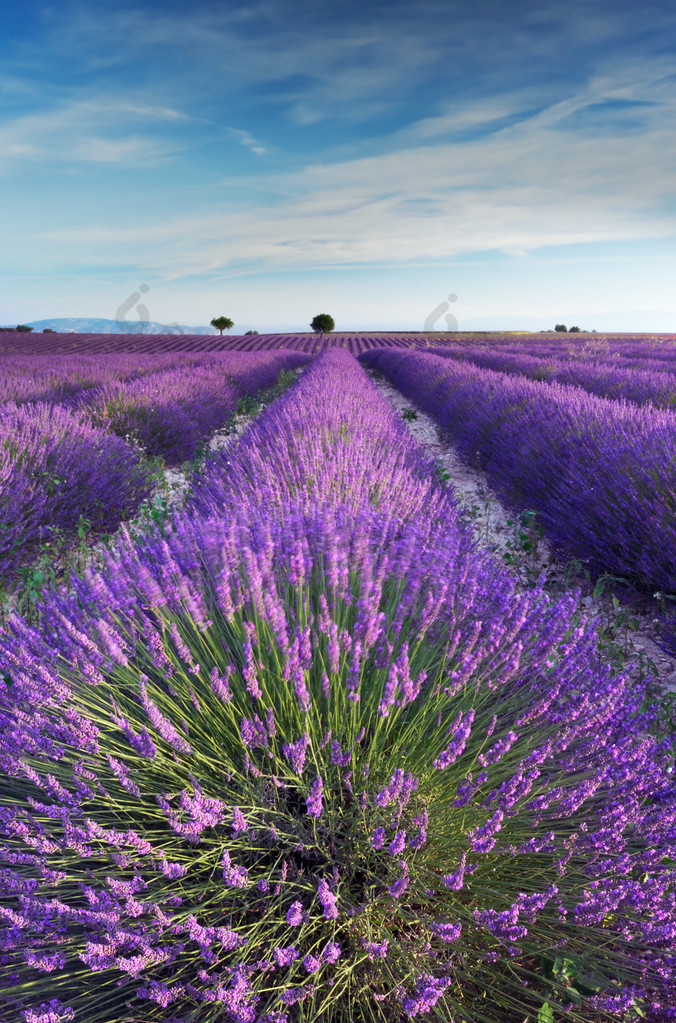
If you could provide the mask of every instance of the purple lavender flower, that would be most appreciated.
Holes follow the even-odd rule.
[[[284,743],[282,747],[283,754],[289,761],[294,772],[299,775],[302,775],[307,752],[310,742],[309,735],[305,732],[297,742],[293,743]]]
[[[246,830],[248,827],[247,823],[241,811],[238,807],[233,807],[232,828],[235,833],[239,833]]]
[[[322,967],[323,963],[321,959],[313,955],[309,954],[304,957],[303,964],[307,973],[315,973]]]
[[[286,915],[286,921],[289,926],[297,926],[301,924],[303,920],[303,909],[302,905],[299,901],[295,901],[291,906]]]
[[[411,1018],[426,1012],[433,1008],[445,989],[451,982],[451,977],[435,978],[429,975],[423,975],[416,982],[413,995],[402,999],[402,1006],[407,1015]]]
[[[338,919],[338,912],[336,902],[336,897],[330,890],[326,881],[323,879],[319,881],[318,890],[318,896],[323,907],[325,920]]]
[[[229,852],[226,849],[223,853],[221,864],[223,868],[223,878],[226,884],[232,887],[241,888],[247,887],[249,883],[248,871],[245,867],[232,864]]]
[[[352,755],[351,751],[342,752],[340,745],[337,741],[333,741],[331,745],[331,763],[337,766],[346,766],[350,763]]]
[[[406,830],[398,830],[393,840],[388,847],[388,853],[392,856],[399,855],[404,849],[406,845]]]
[[[462,931],[462,923],[454,923],[434,922],[430,924],[430,931],[436,936],[440,938],[445,942],[452,942],[458,939]]]
[[[468,836],[472,850],[478,852],[487,852],[494,848],[496,841],[495,836],[501,829],[504,818],[504,812],[498,809],[486,823],[480,827],[469,831]]]
[[[287,966],[299,958],[299,953],[294,946],[290,946],[283,948],[278,948],[274,949],[273,954],[276,963],[280,966]]]
[[[466,867],[467,853],[463,851],[459,866],[455,872],[443,876],[442,880],[445,887],[451,890],[457,891],[462,889],[464,884],[464,875]]]
[[[369,960],[372,961],[376,959],[384,959],[387,957],[388,947],[388,940],[386,939],[380,943],[370,942],[363,938],[362,937],[361,942],[362,947],[367,951]]]
[[[455,762],[465,749],[470,733],[475,714],[474,709],[470,709],[464,716],[460,711],[455,721],[451,726],[448,734],[452,734],[452,740],[446,748],[434,761],[434,765],[438,770],[443,770]]]
[[[341,955],[341,950],[338,944],[334,942],[328,942],[322,954],[324,961],[330,964],[335,963]]]
[[[409,882],[409,869],[407,861],[403,860],[398,861],[398,864],[402,872],[401,876],[395,882],[388,886],[388,891],[393,898],[400,898],[408,888]]]
[[[57,998],[52,998],[49,1003],[43,1003],[36,1009],[27,1009],[22,1012],[26,1023],[66,1023],[66,1021],[75,1019],[75,1015],[74,1010],[70,1007],[64,1007]]]
[[[319,775],[312,784],[310,795],[306,798],[307,810],[308,815],[314,817],[319,818],[322,812],[323,780]]]
[[[311,985],[304,987],[290,988],[282,992],[279,997],[280,1001],[286,1005],[293,1005],[303,1001],[312,996],[315,988]]]
[[[385,842],[386,833],[384,827],[377,827],[373,833],[370,840],[373,849],[378,850],[382,848]]]

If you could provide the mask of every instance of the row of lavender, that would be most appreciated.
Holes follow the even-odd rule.
[[[304,1021],[395,1023],[417,1017],[502,1023],[539,1019],[673,1020],[676,989],[674,949],[676,816],[669,755],[649,733],[651,716],[640,711],[642,695],[598,659],[595,631],[578,617],[575,599],[516,592],[512,576],[475,548],[446,487],[353,358],[335,352],[321,356],[233,447],[196,478],[192,502],[165,533],[120,543],[102,570],[75,582],[75,593],[53,593],[44,602],[40,632],[15,619],[0,639],[0,761],[4,775],[0,831],[0,1019],[42,1023],[293,1023]]]
[[[465,460],[482,467],[496,491],[511,507],[535,509],[555,550],[564,558],[580,558],[596,572],[627,578],[652,591],[676,592],[676,415],[668,411],[607,400],[575,388],[554,383],[547,385],[525,378],[426,354],[403,354],[381,351],[362,356],[366,364],[383,372],[402,392],[432,415],[453,440]]]
[[[215,336],[205,335],[80,334],[62,335],[0,334],[0,354],[15,355],[91,355],[136,353],[140,356],[154,355],[173,356],[179,353],[216,353],[226,351],[267,351],[273,348],[288,348],[312,356],[330,348],[343,348],[353,354],[358,354],[373,347],[388,346],[406,348],[450,343],[445,334],[429,335],[419,332],[407,333],[339,333],[323,334],[307,333]]]
[[[240,398],[273,382],[275,369],[291,369],[305,364],[308,358],[296,353],[277,351],[274,364],[269,351],[258,353],[217,353],[205,356],[185,354],[156,356],[43,357],[6,358],[0,366],[0,388],[5,399],[19,405],[45,403],[81,411],[94,426],[100,426],[142,447],[147,455],[161,457],[170,465],[194,458],[199,443],[230,416]]]
[[[90,393],[95,389],[131,381],[156,373],[177,368],[204,359],[204,355],[187,353],[144,355],[129,353],[120,353],[112,355],[66,355],[54,354],[32,355],[5,355],[0,362],[0,393],[4,401],[13,401],[19,404],[38,401],[65,404],[77,404],[82,391]]]
[[[638,336],[597,334],[599,335],[581,335],[575,340],[557,334],[555,338],[539,335],[525,335],[520,338],[510,338],[504,335],[499,343],[501,350],[518,354],[527,353],[542,359],[556,358],[569,361],[586,360],[598,360],[629,368],[673,372],[676,362],[676,340],[673,335]]]
[[[83,519],[94,534],[109,532],[133,514],[155,485],[149,456],[158,456],[171,465],[194,457],[202,440],[228,420],[242,397],[274,384],[281,372],[305,364],[308,358],[289,352],[270,352],[257,355],[229,354],[175,368],[144,366],[95,364],[83,375],[82,366],[51,368],[42,381],[25,373],[18,376],[18,389],[28,380],[34,396],[53,400],[30,401],[25,391],[23,404],[8,400],[0,406],[0,577],[7,583],[45,542],[67,543],[74,538]]]
[[[312,355],[338,347],[357,355],[374,348],[387,347],[417,349],[430,347],[466,345],[486,347],[514,346],[518,351],[523,345],[540,348],[545,355],[568,351],[585,356],[596,350],[618,350],[624,358],[633,358],[644,363],[648,360],[661,360],[674,353],[674,335],[602,335],[532,334],[525,332],[438,332],[418,331],[402,332],[374,331],[372,332],[290,333],[230,335],[145,335],[137,333],[111,334],[33,334],[10,332],[0,334],[0,355],[97,355],[115,353],[155,354],[200,353],[236,350],[245,351],[265,351],[271,348],[286,348]],[[647,368],[658,368],[650,362]]]
[[[440,349],[434,353],[502,372],[515,373],[544,382],[555,382],[581,387],[585,390],[603,397],[628,400],[638,404],[650,404],[660,408],[676,408],[676,351],[663,359],[622,359],[618,352],[601,357],[598,352],[594,358],[582,358],[572,353],[566,358],[545,355],[530,347],[513,349],[509,347],[480,348],[464,347]]]

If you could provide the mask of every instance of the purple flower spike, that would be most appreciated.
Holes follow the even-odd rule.
[[[385,842],[385,830],[382,826],[375,829],[370,841],[373,849],[378,850],[382,848]]]
[[[290,946],[283,948],[278,948],[274,949],[273,954],[276,963],[280,966],[287,966],[299,958],[299,954],[294,946]]]
[[[309,735],[305,732],[300,739],[294,743],[285,743],[282,747],[282,752],[289,762],[293,771],[298,775],[302,775],[307,752],[310,742]]]
[[[398,855],[404,850],[406,843],[406,830],[398,830],[394,839],[388,847],[388,853],[393,856]]]
[[[341,954],[340,946],[334,942],[328,942],[324,950],[323,955],[324,961],[330,964],[335,963]]]
[[[428,975],[424,975],[416,982],[413,996],[402,999],[402,1006],[410,1019],[427,1012],[436,1005],[437,1001],[445,989],[451,982],[451,978],[443,978],[437,979]]]
[[[64,1007],[58,999],[54,998],[48,1003],[42,1003],[38,1009],[28,1009],[23,1012],[26,1023],[66,1023],[66,1021],[75,1020],[75,1013],[71,1007]]]
[[[450,743],[438,758],[434,760],[434,766],[441,771],[455,762],[464,750],[470,735],[475,713],[474,709],[470,709],[464,717],[461,711],[448,732],[453,735]]]
[[[373,961],[377,959],[384,959],[387,957],[388,947],[388,939],[383,940],[380,944],[368,941],[362,937],[361,942],[362,947],[367,951],[369,960]]]
[[[246,821],[242,813],[238,807],[234,807],[233,811],[232,828],[235,833],[239,833],[246,830],[248,826]]]
[[[321,879],[318,886],[318,895],[323,907],[325,920],[338,919],[338,912],[336,904],[336,896],[330,890],[326,881]]]
[[[436,936],[440,938],[445,942],[453,942],[459,937],[462,931],[462,923],[432,923],[429,930]]]
[[[299,926],[303,920],[303,909],[302,905],[299,901],[295,901],[286,914],[286,921],[289,926]]]
[[[398,865],[402,871],[401,877],[388,887],[388,891],[393,898],[397,898],[401,897],[408,887],[409,881],[409,870],[408,863],[404,860],[400,860]]]
[[[496,835],[501,829],[504,818],[504,814],[502,810],[498,809],[488,821],[481,827],[468,832],[468,836],[472,850],[476,852],[488,852],[493,849],[496,843]]]
[[[464,874],[466,866],[467,853],[463,852],[458,869],[453,873],[442,877],[442,880],[445,887],[451,890],[460,890],[463,888],[464,880]]]
[[[308,815],[317,818],[321,817],[322,809],[323,781],[320,775],[315,780],[312,785],[310,796],[306,799],[307,811]]]
[[[225,850],[222,858],[223,876],[226,885],[233,887],[243,888],[248,886],[249,882],[248,872],[246,868],[240,866],[232,865],[229,852]]]

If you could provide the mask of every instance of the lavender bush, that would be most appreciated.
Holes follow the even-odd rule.
[[[577,616],[572,596],[553,603],[540,588],[518,594],[511,576],[474,549],[449,492],[433,482],[432,468],[351,358],[326,354],[257,425],[260,459],[246,440],[220,466],[234,488],[267,458],[286,469],[287,493],[272,472],[243,491],[241,502],[224,510],[210,475],[191,514],[175,517],[171,531],[125,542],[110,554],[106,569],[45,600],[39,633],[17,618],[0,638],[0,755],[4,774],[0,853],[0,1018],[29,1023],[159,1021],[400,1021],[418,1017],[449,1021],[598,1020],[673,1019],[676,811],[666,751],[646,732],[652,715],[640,711],[641,695],[597,659],[595,631]]]
[[[90,395],[106,386],[164,371],[204,359],[204,355],[191,355],[187,353],[144,356],[121,353],[114,355],[56,355],[4,356],[0,361],[0,393],[5,401],[13,401],[18,404],[44,402],[75,407],[81,403],[83,395]]]
[[[80,518],[85,516],[94,532],[110,531],[132,514],[151,491],[149,472],[136,453],[121,439],[111,437],[65,409],[40,403],[33,406],[20,407],[11,402],[0,406],[0,576],[6,581],[18,567],[37,551],[40,544],[54,535],[55,530],[64,538],[75,536]]]
[[[272,351],[256,355],[246,354],[213,355],[207,362],[195,363],[146,376],[124,385],[112,385],[95,393],[89,405],[92,421],[120,436],[131,438],[151,456],[161,456],[168,464],[175,464],[194,458],[200,442],[216,429],[222,426],[235,411],[240,399],[274,383],[280,373],[306,364],[308,357],[292,353]]]
[[[652,591],[676,592],[676,416],[672,412],[601,399],[574,387],[557,384],[549,385],[425,354],[392,353],[384,350],[366,354],[362,360],[384,372],[406,395],[432,414],[469,462],[478,461],[497,491],[512,507],[535,509],[555,550],[565,557],[583,558],[593,571],[627,578]]]
[[[620,359],[568,359],[544,357],[531,349],[523,350],[496,348],[488,349],[459,347],[455,349],[439,349],[438,354],[470,362],[475,365],[503,372],[519,374],[537,380],[548,382],[557,382],[581,387],[588,392],[613,399],[623,399],[640,404],[650,404],[658,408],[674,408],[676,404],[676,377],[673,372],[652,368],[648,370],[625,365]]]

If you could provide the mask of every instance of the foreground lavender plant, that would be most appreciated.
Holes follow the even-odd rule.
[[[1,640],[2,786],[0,1018],[101,1023],[227,1020],[260,1023],[322,1019],[394,1021],[416,1018],[514,1023],[564,1011],[570,1020],[673,1018],[676,813],[668,759],[646,729],[651,717],[639,711],[641,695],[598,662],[594,632],[575,616],[573,597],[554,603],[539,589],[517,595],[509,575],[474,551],[446,491],[428,482],[423,458],[390,415],[390,440],[401,443],[384,490],[395,476],[403,492],[375,502],[358,405],[381,427],[370,456],[387,434],[387,411],[352,359],[323,356],[286,398],[282,410],[291,443],[287,479],[298,486],[299,440],[293,432],[294,402],[333,395],[344,425],[313,508],[302,492],[282,505],[257,503],[253,490],[225,514],[209,504],[206,484],[200,514],[175,519],[173,533],[123,545],[109,556],[108,569],[45,601],[41,633],[16,620]],[[253,454],[245,443],[221,469],[238,481]],[[281,419],[272,409],[259,426],[261,446]],[[349,383],[350,401],[335,400]]]

